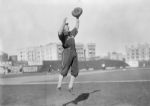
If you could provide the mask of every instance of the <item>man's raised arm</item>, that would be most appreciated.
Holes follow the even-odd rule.
[[[71,35],[75,37],[77,35],[79,27],[79,20],[80,19],[76,18],[76,24],[72,31],[71,30]]]
[[[78,31],[79,27],[79,18],[76,18],[76,22],[75,29],[76,27]]]
[[[64,27],[66,23],[67,18],[68,17],[64,18],[63,23],[60,28],[58,32],[59,35],[61,35],[63,31]]]

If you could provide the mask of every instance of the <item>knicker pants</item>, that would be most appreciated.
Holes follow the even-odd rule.
[[[65,48],[62,54],[62,66],[61,75],[65,76],[63,77],[67,76],[69,70],[71,67],[71,75],[74,75],[72,76],[77,77],[79,72],[78,64],[78,60],[76,50],[73,50],[69,48],[66,49]]]

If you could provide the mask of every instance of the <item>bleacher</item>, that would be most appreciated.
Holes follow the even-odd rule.
[[[116,68],[122,68],[128,66],[128,64],[126,64],[126,63],[122,61],[116,60],[100,59],[102,60],[97,60],[83,61],[79,61],[79,70],[97,70],[104,69],[104,67],[102,67],[102,64],[105,64],[105,68],[107,69]],[[51,70],[54,72],[59,72],[57,71],[61,70],[62,65],[60,64],[62,64],[61,61],[43,61],[43,65],[41,66],[23,66],[23,71],[21,73],[32,72],[49,72],[50,66],[51,64]],[[19,66],[9,66],[9,68],[11,71],[11,73],[20,73],[20,70],[21,67]],[[4,69],[2,68],[0,68],[1,71],[0,72],[2,74],[5,72],[8,72],[5,70],[4,72]]]
[[[145,67],[149,68],[150,66],[150,60],[146,61],[139,61],[139,67]]]
[[[93,68],[94,70],[103,69],[102,64],[105,64],[106,67],[122,68],[126,67],[127,66],[129,65],[124,62],[125,61],[116,60],[102,59],[101,60],[97,60],[85,61],[79,61],[79,67],[80,71],[82,69],[88,69]],[[45,72],[49,70],[51,64],[53,70],[57,71],[61,69],[61,61],[43,61],[43,64],[39,71],[41,72]]]
[[[61,69],[61,61],[43,61],[43,65],[42,65],[40,70],[38,71],[42,72],[45,72],[49,70],[50,68],[50,64],[52,67],[51,68],[56,71],[60,69]]]

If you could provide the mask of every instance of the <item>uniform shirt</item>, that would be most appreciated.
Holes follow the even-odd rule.
[[[63,33],[59,35],[59,39],[60,39],[62,43],[62,46],[65,50],[65,48],[69,48],[70,46],[71,49],[75,49],[75,39],[74,38],[78,32],[77,28],[72,29],[74,30],[67,32],[69,33],[61,32]]]

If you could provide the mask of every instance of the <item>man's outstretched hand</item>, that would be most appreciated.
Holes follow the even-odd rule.
[[[67,17],[65,17],[63,22],[66,23],[67,19]]]

